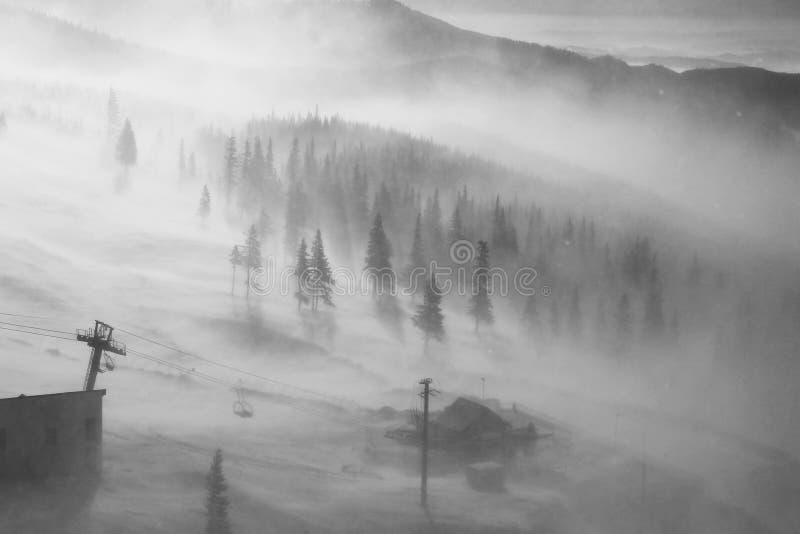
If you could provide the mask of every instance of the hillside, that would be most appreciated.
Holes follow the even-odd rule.
[[[292,295],[275,294],[245,299],[241,287],[231,296],[228,245],[241,240],[240,221],[227,215],[215,190],[213,216],[202,225],[196,217],[196,181],[179,182],[172,155],[156,158],[152,147],[143,149],[144,165],[132,171],[130,188],[120,193],[112,187],[119,170],[104,157],[104,140],[100,134],[54,133],[49,126],[16,120],[0,140],[0,155],[6,163],[1,231],[4,311],[23,315],[3,321],[68,332],[101,317],[118,327],[117,339],[128,343],[129,354],[98,380],[108,390],[104,410],[104,477],[89,493],[52,485],[22,486],[5,493],[0,524],[14,531],[105,532],[196,532],[203,524],[203,480],[211,450],[224,448],[234,524],[240,531],[345,533],[362,531],[483,532],[520,533],[536,528],[559,532],[634,532],[639,525],[640,505],[629,496],[640,485],[640,435],[649,434],[649,525],[678,525],[682,531],[743,533],[792,520],[792,513],[749,498],[749,476],[777,468],[791,474],[793,463],[770,449],[749,448],[746,440],[668,416],[672,408],[636,409],[638,384],[588,359],[579,374],[563,365],[578,355],[565,350],[537,359],[516,341],[517,321],[504,320],[477,342],[457,296],[446,303],[448,339],[431,358],[420,357],[420,340],[409,329],[402,340],[381,322],[367,296],[337,296],[337,307],[318,314],[297,310]],[[443,394],[433,401],[437,411],[462,392],[477,392],[482,376],[507,405],[524,402],[574,424],[556,424],[557,435],[517,462],[506,493],[487,496],[468,490],[457,461],[434,454],[430,514],[418,508],[417,452],[383,438],[386,429],[404,423],[402,417],[376,418],[374,409],[385,404],[403,411],[415,405],[417,379],[434,375]],[[380,161],[381,147],[413,147],[419,169],[451,168],[439,186],[454,187],[473,170],[500,177],[509,172],[498,165],[457,155],[445,147],[368,126],[336,122],[327,138],[316,121],[300,122],[272,118],[246,125],[241,130],[272,135],[282,157],[293,134],[314,133],[321,154],[338,138],[343,169],[363,142],[369,163]],[[0,356],[4,396],[77,389],[87,361],[85,345],[3,329]],[[241,378],[256,412],[253,420],[239,420],[230,412],[234,387]],[[258,374],[263,380],[199,361],[192,353]],[[264,240],[264,253],[277,254],[282,245],[275,235]],[[49,158],[24,158],[29,146],[45,147]],[[594,384],[591,394],[574,394],[575,382]],[[206,130],[186,146],[200,154]],[[629,385],[610,396],[600,382],[609,383]],[[517,313],[497,299],[498,318]],[[738,490],[733,496],[710,483],[716,479]],[[423,187],[430,179],[422,171],[409,184]],[[155,133],[143,125],[137,128],[142,142]],[[557,221],[560,207],[542,199]],[[376,181],[383,171],[370,165],[370,174]],[[403,309],[410,312],[414,303],[403,300]],[[201,378],[211,374],[224,384]]]
[[[105,320],[128,355],[104,357],[97,385],[104,389],[103,477],[81,487],[56,482],[1,482],[0,532],[197,532],[204,527],[205,476],[213,450],[223,448],[235,532],[621,533],[652,532],[710,533],[793,532],[800,519],[800,417],[797,388],[800,311],[797,165],[798,77],[749,68],[707,69],[681,73],[465,31],[391,0],[291,2],[40,0],[0,9],[0,231],[0,395],[10,397],[79,389],[89,349],[74,339],[75,330]],[[386,437],[386,432],[418,422],[421,378],[433,378],[433,413],[466,396],[545,429],[532,448],[465,426],[457,449],[431,452],[430,508],[419,508],[419,450]],[[464,477],[465,465],[488,459],[506,464],[507,491],[488,495],[471,490]]]

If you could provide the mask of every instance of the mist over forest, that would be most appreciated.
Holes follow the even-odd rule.
[[[770,17],[795,15],[791,3],[615,3],[601,8],[594,3],[435,1],[245,1],[7,0],[0,5],[0,296],[0,530],[12,532],[703,532],[795,532],[800,521],[800,389],[800,205],[800,44],[789,38],[769,40]],[[519,12],[594,21],[584,30],[547,34],[570,48],[523,40],[504,16]],[[650,14],[708,17],[708,27],[674,23],[661,27],[663,43],[678,43],[690,31],[680,56],[638,40]],[[52,394],[93,394],[104,389],[101,413],[69,426],[68,396],[48,409]],[[722,51],[743,27],[774,48]],[[612,20],[625,41],[597,29],[598,20]],[[561,21],[531,19],[531,36]]]

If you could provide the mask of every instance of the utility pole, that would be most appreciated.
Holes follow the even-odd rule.
[[[423,399],[423,416],[422,429],[421,452],[421,505],[427,509],[427,492],[428,462],[429,434],[428,430],[429,410],[429,397],[437,391],[431,390],[430,385],[432,382],[432,378],[424,378],[418,383],[423,386],[423,391],[419,394]]]
[[[104,372],[100,368],[100,361],[104,352],[110,352],[121,355],[126,355],[126,348],[124,343],[117,342],[112,339],[113,327],[100,321],[95,321],[95,329],[77,330],[76,337],[78,341],[87,343],[92,350],[91,355],[84,382],[84,391],[90,391],[94,390],[96,378],[98,372]]]

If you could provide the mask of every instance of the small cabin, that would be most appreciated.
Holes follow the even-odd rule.
[[[54,475],[94,475],[100,473],[102,466],[102,402],[106,390],[92,390],[16,397],[0,399],[0,479],[20,478],[25,479],[39,478]]]
[[[451,405],[447,407],[432,425],[434,438],[449,441],[460,441],[489,438],[498,439],[507,433],[510,429],[510,425],[491,409],[479,403],[463,397],[459,397]]]

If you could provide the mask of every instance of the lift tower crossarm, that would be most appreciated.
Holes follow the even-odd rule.
[[[113,327],[101,321],[95,321],[94,329],[78,329],[76,333],[76,337],[79,342],[85,342],[92,350],[90,360],[85,377],[83,391],[93,391],[94,389],[97,373],[101,372],[100,367],[100,361],[104,352],[109,352],[120,355],[126,355],[126,347],[124,343],[113,340]]]

